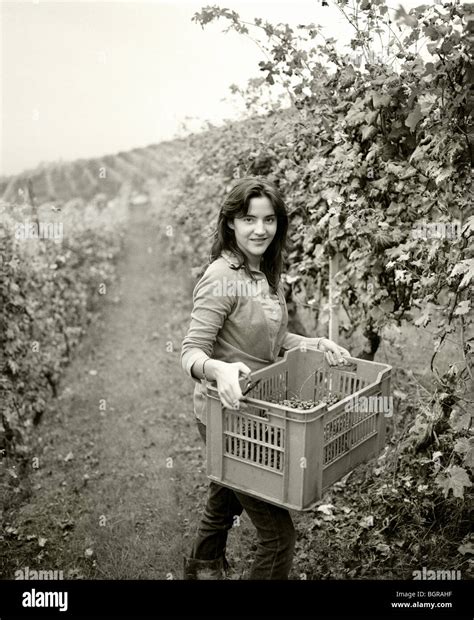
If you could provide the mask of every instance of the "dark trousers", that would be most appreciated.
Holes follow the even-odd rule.
[[[214,560],[225,555],[225,551],[228,533],[235,522],[235,517],[240,515],[244,509],[257,530],[257,548],[256,555],[249,578],[253,580],[262,579],[287,579],[292,565],[296,534],[290,514],[287,510],[237,491],[232,490],[210,481],[206,508],[203,515],[192,550],[191,557],[203,560]],[[197,419],[198,430],[206,443],[206,426]]]

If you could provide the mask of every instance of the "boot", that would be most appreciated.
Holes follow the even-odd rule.
[[[184,563],[183,580],[220,580],[225,578],[224,571],[224,567],[228,565],[224,557],[222,556],[214,560],[204,560],[193,558],[184,558]]]

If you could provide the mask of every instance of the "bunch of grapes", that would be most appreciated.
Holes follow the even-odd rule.
[[[270,399],[270,403],[271,402],[289,407],[296,409],[305,410],[310,409],[324,403],[329,407],[341,400],[341,395],[338,393],[333,393],[329,392],[327,395],[317,401],[311,400],[302,400],[295,396],[290,397],[292,398],[279,400],[274,399]]]
[[[317,405],[313,400],[301,400],[294,396],[289,399],[285,399],[278,401],[274,400],[270,401],[275,403],[296,409],[309,409]]]
[[[337,393],[333,393],[329,392],[320,402],[322,402],[326,403],[328,407],[333,405],[337,402],[342,399],[342,398],[341,394]]]

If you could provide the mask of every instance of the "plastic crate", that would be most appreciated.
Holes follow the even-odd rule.
[[[313,349],[304,350],[297,347],[286,352],[281,360],[253,373],[252,380],[260,379],[260,383],[244,399],[246,410],[231,410],[222,406],[215,383],[207,382],[207,474],[210,479],[223,485],[283,507],[302,511],[311,509],[326,489],[361,463],[377,455],[385,444],[385,420],[387,413],[382,406],[390,395],[391,366],[350,357],[350,366],[329,366],[323,353]],[[320,400],[329,392],[340,393],[344,398],[331,406],[321,404],[311,409],[301,410],[270,402],[271,399],[281,400],[296,395],[303,400]]]

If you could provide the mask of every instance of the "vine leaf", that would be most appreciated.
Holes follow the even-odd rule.
[[[457,315],[463,315],[468,313],[470,308],[470,300],[464,300],[459,303],[456,308],[454,314]]]
[[[466,287],[474,277],[474,259],[465,259],[455,265],[448,277],[451,278],[458,275],[463,274],[463,277],[459,285],[458,290],[460,290]]]
[[[407,117],[405,121],[405,125],[409,127],[412,132],[414,132],[417,125],[423,118],[421,111],[420,105],[416,105],[414,109],[410,113]]]
[[[317,510],[322,513],[329,516],[332,516],[332,510],[334,509],[334,505],[330,504],[326,504],[318,506]]]
[[[418,21],[416,17],[407,13],[401,4],[395,12],[395,19],[409,27],[414,28],[418,26]]]
[[[452,488],[454,497],[463,498],[464,494],[464,488],[468,488],[472,486],[472,484],[469,478],[468,474],[464,468],[455,465],[447,468],[446,472],[439,472],[435,479],[435,482],[443,491],[445,497],[448,497],[449,491]]]
[[[359,525],[364,528],[369,528],[374,526],[374,519],[373,515],[369,515],[369,516],[364,517],[359,521]]]
[[[474,556],[474,543],[469,541],[468,542],[463,544],[458,547],[458,552],[464,555],[467,554],[473,554]]]
[[[416,319],[414,323],[416,326],[425,327],[430,322],[431,318],[431,314],[429,310],[427,310],[417,319]]]
[[[387,107],[391,104],[392,100],[389,94],[379,94],[375,92],[372,95],[372,100],[374,108]]]
[[[462,437],[457,440],[454,446],[454,450],[460,455],[464,455],[463,462],[464,465],[470,468],[474,468],[474,437],[466,438],[468,437]]]
[[[377,132],[377,128],[372,125],[364,125],[361,129],[361,133],[363,141],[364,140],[366,140],[375,136]]]
[[[461,413],[458,408],[453,408],[453,409],[450,415],[449,421],[452,428],[456,431],[460,431],[469,428],[470,422],[471,417],[469,413]]]
[[[463,225],[462,233],[467,235],[468,236],[472,233],[474,233],[474,216],[470,216],[467,220],[464,226]]]

